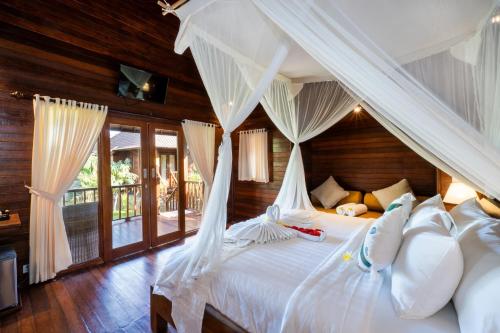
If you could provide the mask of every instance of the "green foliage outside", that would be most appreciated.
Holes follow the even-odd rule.
[[[72,189],[85,188],[98,188],[98,157],[96,153],[92,153],[81,170],[71,187]],[[113,161],[111,163],[111,180],[112,186],[135,184],[139,177],[137,174],[131,172],[132,165],[130,159],[126,158],[125,160]]]
[[[114,186],[124,185],[135,184],[139,177],[137,174],[131,172],[132,165],[130,159],[126,158],[125,160],[113,161],[111,163],[111,185]]]

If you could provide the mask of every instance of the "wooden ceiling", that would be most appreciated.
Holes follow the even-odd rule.
[[[179,25],[179,20],[173,15],[162,16],[160,7],[156,4],[156,0],[119,1],[115,0],[29,0],[0,1],[0,21],[89,51],[99,55],[162,75],[168,76],[195,85],[201,85],[201,81],[190,54],[178,55],[173,52],[175,39]]]

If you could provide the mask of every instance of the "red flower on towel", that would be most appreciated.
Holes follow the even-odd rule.
[[[321,229],[303,228],[295,226],[291,226],[285,225],[287,227],[309,235],[318,237],[320,236],[322,231]]]

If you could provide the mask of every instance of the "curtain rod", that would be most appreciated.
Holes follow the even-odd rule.
[[[147,118],[160,120],[164,120],[177,123],[181,122],[183,122],[177,119],[173,119],[155,116],[138,114],[129,112],[122,111],[110,109],[109,110],[110,113],[115,113],[122,114],[130,116],[134,116],[142,118]],[[11,91],[10,96],[18,100],[21,99],[28,100],[32,100],[34,97],[34,95],[24,93],[16,90],[16,91]],[[222,126],[215,124],[213,124],[215,127],[219,128]],[[51,101],[55,101],[56,99],[51,97],[50,99]]]
[[[18,99],[23,99],[30,100],[34,98],[35,96],[30,94],[26,94],[20,91],[15,90],[17,91],[12,91],[10,94],[11,97]],[[50,99],[51,101],[55,101],[57,99],[51,97]],[[42,97],[41,95],[40,97]]]

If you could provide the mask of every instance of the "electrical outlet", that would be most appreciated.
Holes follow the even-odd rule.
[[[30,265],[26,264],[22,266],[22,272],[23,274],[27,274],[29,270],[29,266]]]

